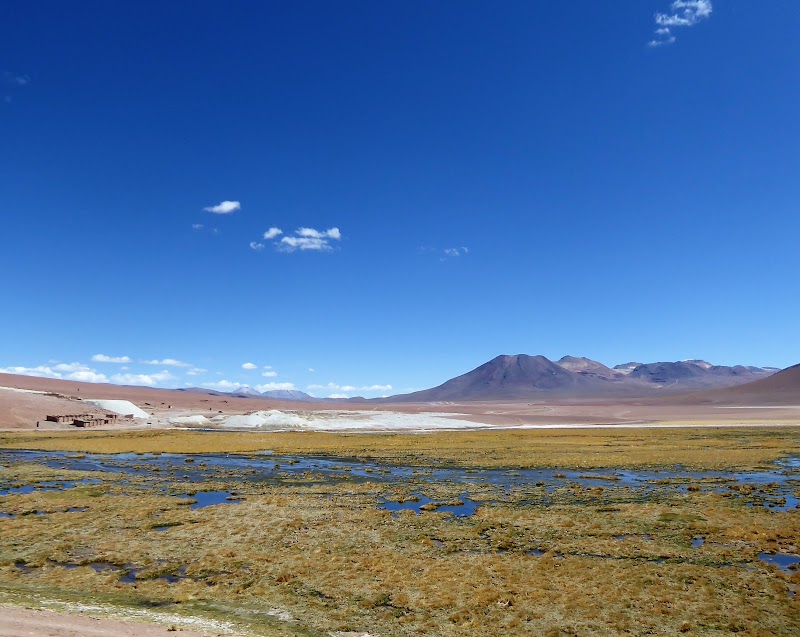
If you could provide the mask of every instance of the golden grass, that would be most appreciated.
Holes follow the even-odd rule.
[[[215,453],[243,453],[267,450],[280,454],[304,454],[370,458],[415,465],[446,464],[465,466],[534,468],[555,466],[584,468],[641,467],[680,465],[697,468],[725,468],[763,466],[800,448],[800,427],[718,428],[688,428],[504,430],[420,434],[262,433],[217,432],[209,433],[180,430],[121,432],[74,432],[0,433],[0,447],[109,453],[130,452]]]
[[[187,431],[2,435],[0,447],[54,449],[78,452],[248,452],[270,449],[282,454],[319,454],[379,459],[420,465],[415,475],[402,483],[354,480],[325,481],[311,473],[259,482],[245,470],[218,470],[204,484],[181,481],[182,471],[119,474],[52,469],[36,462],[8,463],[0,472],[0,485],[94,477],[103,482],[62,491],[0,496],[0,510],[18,517],[0,520],[0,591],[13,591],[18,599],[42,597],[99,600],[137,607],[152,605],[224,619],[235,618],[245,635],[326,635],[333,631],[361,631],[383,636],[440,635],[489,637],[535,635],[800,635],[800,600],[788,597],[789,586],[800,587],[799,571],[784,573],[757,558],[762,551],[800,554],[800,509],[778,514],[764,509],[755,498],[775,493],[771,485],[742,485],[706,478],[676,489],[679,479],[663,479],[643,490],[612,482],[581,484],[559,478],[553,486],[530,484],[510,488],[467,480],[477,467],[654,467],[678,464],[700,468],[757,468],[800,448],[796,428],[700,429],[538,430],[398,435],[205,433]],[[411,500],[418,492],[439,502],[456,501],[464,491],[481,504],[475,516],[460,520],[439,512],[393,514],[376,508],[380,499]],[[237,491],[243,502],[192,510],[176,494],[212,489]],[[466,465],[465,482],[428,482],[431,464]],[[275,608],[289,613],[295,621],[279,623],[266,614]],[[137,572],[135,583],[124,583],[119,577],[133,567]],[[114,564],[115,570],[93,570],[96,563]],[[703,546],[691,547],[694,537],[703,537]]]
[[[773,550],[796,552],[800,529],[799,512],[776,514],[713,494],[679,494],[661,500],[617,505],[615,514],[599,506],[561,504],[550,507],[484,505],[472,519],[459,520],[437,513],[392,515],[375,509],[376,498],[366,492],[376,484],[335,486],[291,487],[250,485],[244,503],[191,511],[176,498],[137,490],[133,497],[72,491],[11,497],[14,511],[55,511],[43,516],[28,515],[0,523],[0,583],[20,589],[27,585],[89,596],[109,596],[139,604],[169,604],[189,610],[196,605],[217,604],[222,615],[238,605],[251,610],[252,619],[270,608],[283,608],[297,620],[294,626],[315,633],[356,630],[382,635],[540,635],[703,634],[796,635],[800,629],[800,604],[786,594],[790,577],[757,560],[758,552]],[[135,566],[140,572],[135,586],[119,582],[119,572],[95,572],[89,565],[96,562]],[[85,512],[59,513],[65,502],[89,507]],[[170,584],[158,576],[179,573],[185,566],[185,579]],[[699,535],[707,540],[703,547],[691,548],[690,539]],[[24,561],[33,572],[23,573],[13,562]],[[174,525],[161,533],[153,527],[168,522]],[[532,548],[546,551],[544,556],[529,555]],[[625,534],[635,536],[618,542],[613,536]],[[84,564],[68,570],[62,564]]]

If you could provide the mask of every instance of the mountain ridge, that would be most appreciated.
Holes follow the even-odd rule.
[[[697,391],[727,387],[747,383],[767,377],[774,373],[771,369],[742,366],[721,366],[698,360],[637,364],[629,363],[614,369],[591,359],[567,355],[554,362],[541,355],[516,354],[498,356],[470,371],[429,389],[374,400],[378,402],[426,402],[544,398],[644,398],[665,393]]]

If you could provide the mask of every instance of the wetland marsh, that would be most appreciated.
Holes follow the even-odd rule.
[[[20,602],[46,598],[99,601],[124,607],[153,608],[231,622],[236,635],[322,635],[359,631],[377,635],[577,635],[704,634],[794,635],[800,632],[798,556],[800,552],[800,466],[797,428],[737,430],[647,430],[563,432],[467,432],[423,435],[276,435],[173,432],[158,434],[5,435],[0,444],[0,598]]]

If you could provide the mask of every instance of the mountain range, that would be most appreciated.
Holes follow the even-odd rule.
[[[470,371],[433,388],[369,401],[383,403],[541,399],[547,398],[568,399],[637,398],[719,389],[738,386],[769,377],[780,370],[774,367],[734,366],[717,365],[698,359],[670,362],[641,363],[631,362],[611,367],[585,357],[565,356],[554,362],[543,356],[519,354],[499,356]],[[275,390],[260,392],[249,386],[243,386],[227,394],[240,398],[255,398],[302,402],[365,402],[364,398],[318,398],[298,390]],[[193,388],[186,390],[208,393],[212,391]],[[213,391],[215,396],[225,392]]]
[[[589,358],[566,356],[554,362],[544,356],[500,355],[467,373],[452,379],[434,388],[378,400],[382,402],[423,402],[489,400],[513,400],[539,398],[630,398],[731,387],[765,378],[780,370],[771,367],[733,366],[719,366],[700,360],[648,363],[629,363],[612,368]]]

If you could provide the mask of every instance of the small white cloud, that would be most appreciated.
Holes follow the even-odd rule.
[[[207,369],[195,367],[191,369],[186,372],[186,375],[191,376],[196,376],[201,375],[207,372],[208,371]]]
[[[327,230],[321,231],[312,228],[302,227],[295,230],[295,236],[284,236],[276,244],[279,250],[285,252],[293,252],[297,250],[304,251],[327,251],[332,250],[331,241],[337,241],[341,239],[341,233],[339,228],[334,227]]]
[[[263,373],[262,371],[262,376],[267,378],[276,377],[279,375],[276,371],[264,371]]]
[[[264,244],[259,242],[252,241],[248,244],[250,248],[256,251],[260,251],[264,249]]]
[[[711,17],[713,9],[711,0],[675,0],[670,4],[671,13],[656,13],[655,21],[659,28],[655,30],[656,37],[647,43],[649,47],[657,47],[674,44],[676,38],[671,29],[678,27],[691,27]]]
[[[175,379],[167,370],[164,370],[153,374],[116,374],[111,377],[112,382],[118,384],[142,386],[155,386]]]
[[[444,249],[443,252],[446,257],[455,257],[464,256],[469,253],[469,248],[463,246],[461,247],[457,247]]]
[[[258,366],[253,363],[249,362],[247,362],[241,365],[242,369],[247,370],[252,370],[257,369]]]
[[[272,382],[253,386],[257,391],[262,392],[280,390],[294,390],[296,386],[292,383],[287,382],[283,383]]]
[[[91,359],[94,362],[107,363],[120,364],[124,364],[131,363],[132,359],[127,356],[122,356],[116,357],[112,356],[108,356],[104,354],[94,354]]]
[[[229,214],[241,209],[241,205],[239,201],[230,201],[226,200],[216,205],[203,208],[204,211],[210,212],[216,214]]]
[[[192,224],[192,229],[196,230],[200,230],[204,228],[204,224],[203,224],[195,223],[197,224]]]
[[[341,239],[341,232],[339,228],[333,227],[326,230],[319,230],[307,227],[301,227],[294,231],[294,236],[284,236],[274,242],[274,246],[280,251],[284,252],[307,251],[327,251],[332,250],[331,241],[337,241]],[[280,228],[272,227],[263,233],[263,240],[273,240],[284,234]],[[261,249],[262,244],[258,242],[251,242],[251,247],[255,249]]]
[[[174,359],[168,358],[163,359],[143,360],[139,361],[144,364],[153,365],[163,366],[184,367],[193,367],[190,363]]]
[[[319,231],[313,228],[301,227],[295,231],[295,234],[300,237],[319,239],[329,238],[338,240],[342,237],[339,229],[334,227],[324,231]]]
[[[308,368],[308,371],[312,373],[315,373],[316,372],[315,368]]]

